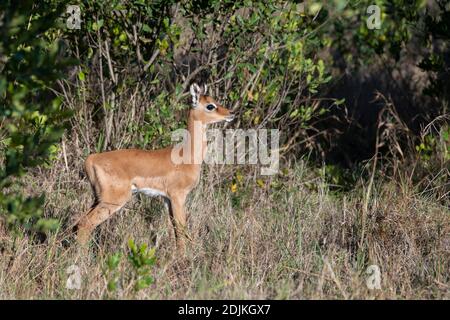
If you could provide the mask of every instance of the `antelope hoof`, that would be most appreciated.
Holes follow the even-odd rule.
[[[83,246],[87,245],[89,243],[91,232],[85,228],[79,227],[77,231],[76,239],[79,244]]]

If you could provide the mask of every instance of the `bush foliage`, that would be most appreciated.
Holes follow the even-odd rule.
[[[61,58],[61,40],[52,36],[51,31],[62,11],[63,6],[49,6],[44,3],[36,9],[33,1],[4,1],[0,6],[0,30],[1,34],[0,49],[0,145],[2,164],[0,171],[0,211],[10,226],[18,225],[45,230],[55,226],[56,221],[41,219],[44,197],[39,193],[35,196],[22,195],[21,186],[27,182],[20,179],[31,168],[49,163],[58,151],[58,144],[62,135],[64,120],[69,114],[61,108],[61,100],[53,94],[51,89],[57,79],[62,77],[62,73],[71,60]]]

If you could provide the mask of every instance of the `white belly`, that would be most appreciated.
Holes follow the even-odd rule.
[[[138,188],[133,185],[132,188],[132,192],[135,193],[142,193],[148,196],[154,197],[158,196],[162,196],[167,197],[167,194],[159,190],[150,188]]]

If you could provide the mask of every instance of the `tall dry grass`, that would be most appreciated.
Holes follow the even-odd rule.
[[[65,146],[68,168],[62,153],[53,167],[34,172],[27,178],[28,192],[43,191],[47,194],[46,216],[56,218],[63,222],[63,227],[44,240],[32,235],[14,236],[3,227],[0,232],[0,299],[100,299],[104,298],[173,299],[227,298],[244,299],[385,299],[450,298],[450,213],[449,209],[418,193],[410,185],[386,180],[376,180],[366,216],[362,217],[365,198],[364,184],[354,192],[337,195],[330,192],[326,184],[302,161],[286,166],[280,175],[257,183],[251,168],[239,168],[246,170],[236,192],[230,192],[230,179],[222,179],[236,167],[205,167],[200,183],[189,198],[187,207],[190,214],[188,225],[193,241],[189,244],[186,257],[176,255],[174,237],[168,213],[161,200],[138,196],[110,220],[99,226],[89,252],[79,250],[65,229],[77,214],[89,208],[92,200],[90,187],[80,171],[82,160],[72,141]],[[155,282],[149,288],[136,292],[127,277],[130,266],[125,259],[119,265],[119,276],[124,278],[120,288],[113,292],[107,290],[108,276],[105,272],[107,257],[116,252],[126,253],[128,238],[156,248],[157,262],[152,271]],[[366,285],[366,268],[374,263],[381,269],[381,290],[370,290]],[[82,285],[80,290],[66,289],[67,270],[70,265],[78,265],[81,271]]]

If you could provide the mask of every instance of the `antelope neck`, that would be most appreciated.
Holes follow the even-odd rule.
[[[189,137],[187,140],[187,147],[190,148],[191,156],[192,163],[197,164],[201,164],[205,157],[207,149],[207,142],[206,133],[207,125],[201,121],[195,119],[192,110],[189,113],[187,128],[188,126]],[[197,159],[194,157],[198,157]],[[193,160],[196,159],[197,161]]]

